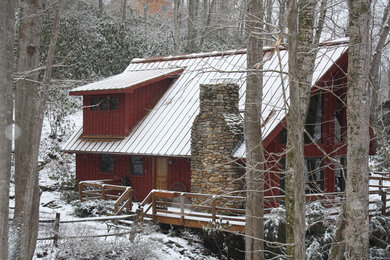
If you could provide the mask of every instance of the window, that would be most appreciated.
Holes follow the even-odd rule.
[[[288,129],[284,128],[280,131],[279,138],[279,143],[282,144],[286,144],[287,142],[287,130]]]
[[[139,156],[132,156],[130,159],[130,175],[139,176],[143,176],[143,157]]]
[[[116,96],[107,96],[103,97],[91,97],[90,100],[90,109],[94,111],[101,110],[118,110],[119,108],[119,98]]]
[[[306,186],[305,190],[306,194],[313,193],[321,193],[324,189],[324,179],[323,162],[322,158],[304,158],[304,168],[306,175]],[[284,175],[285,167],[285,162],[286,164],[285,158],[281,158],[279,162],[279,166],[280,174],[279,172],[280,194],[284,194],[285,188],[285,173]]]
[[[167,13],[167,11],[168,9],[166,5],[162,5],[162,13]]]
[[[114,171],[114,157],[110,155],[101,155],[100,160],[100,172],[105,173],[113,173]]]
[[[119,109],[118,102],[118,97],[116,96],[111,96],[109,100],[110,102],[110,110],[117,110]]]
[[[305,122],[305,128],[307,132],[311,137],[310,139],[310,137],[306,134],[305,133],[304,140],[305,144],[307,144],[312,143],[311,139],[312,138],[316,143],[321,142],[321,133],[322,129],[321,125],[322,121],[322,95],[320,91],[318,94],[313,95],[310,99],[309,105]]]
[[[336,163],[335,166],[335,191],[337,192],[341,192],[345,191],[345,183],[347,175],[347,164],[345,156],[344,157],[338,158],[339,163]]]
[[[97,110],[99,109],[100,99],[96,97],[91,97],[90,102],[90,109],[93,110]]]

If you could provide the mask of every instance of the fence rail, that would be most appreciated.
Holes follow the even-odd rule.
[[[127,215],[131,211],[132,205],[132,197],[133,191],[131,187],[111,184],[108,183],[113,180],[102,180],[100,181],[83,181],[79,182],[79,197],[80,201],[83,201],[92,199],[115,200],[114,207],[114,216],[120,214],[124,209]]]

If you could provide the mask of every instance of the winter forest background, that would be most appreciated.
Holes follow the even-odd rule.
[[[122,72],[133,58],[139,58],[209,51],[247,48],[246,23],[247,16],[245,4],[250,0],[171,0],[172,11],[171,15],[149,14],[138,11],[127,0],[125,12],[119,0],[62,0],[58,37],[55,47],[53,66],[47,94],[38,158],[39,186],[43,190],[40,205],[45,205],[46,211],[40,213],[40,218],[53,218],[54,211],[62,211],[65,217],[106,216],[109,206],[101,202],[80,203],[74,190],[75,182],[75,159],[73,155],[62,153],[60,147],[76,127],[81,125],[81,98],[68,96],[69,89]],[[152,225],[142,228],[134,225],[128,237],[116,239],[102,239],[60,240],[56,248],[48,241],[38,241],[33,258],[56,259],[203,259],[233,259],[244,258],[243,240],[238,244],[236,238],[229,234],[209,230],[197,232],[172,228],[162,229]],[[377,151],[377,155],[370,158],[370,172],[380,171],[389,172],[390,124],[390,41],[386,36],[382,47],[378,78],[378,88],[375,92],[376,104],[374,116]],[[307,208],[306,259],[330,259],[329,252],[336,235],[337,216],[330,216],[319,203],[311,203]],[[320,41],[348,37],[348,3],[356,1],[324,0],[318,2],[315,15],[317,28],[322,12],[326,9]],[[286,0],[264,0],[264,20],[261,39],[265,45],[275,45],[278,39],[282,38],[281,45],[288,43],[282,32],[286,30],[288,6]],[[369,259],[390,259],[390,218],[379,214],[370,220]],[[49,48],[55,22],[57,0],[45,0],[40,14],[42,21],[37,79],[42,83],[45,77],[43,68],[47,67]],[[374,56],[383,31],[389,27],[389,14],[390,0],[371,0],[370,4],[371,16],[369,27],[370,58]],[[264,222],[264,237],[266,241],[279,241],[284,235],[284,207],[279,207]],[[15,162],[13,158],[10,182],[11,191],[9,196],[0,199],[0,206],[11,204],[11,210],[5,213],[12,218],[15,190]],[[284,245],[277,242],[266,248],[265,259],[287,259]],[[98,232],[109,228],[96,223],[85,226],[73,226],[61,231],[65,233],[83,233]],[[13,233],[16,228],[10,225],[9,245],[10,259],[29,259],[14,253],[20,244]],[[44,231],[49,227],[41,224],[38,231],[39,237],[47,235]],[[0,0],[0,9],[12,1]],[[20,25],[18,19],[20,14],[17,8],[15,29]],[[13,80],[17,85],[21,76],[16,72]],[[3,149],[0,160],[7,158],[7,150]],[[5,32],[2,27],[0,38],[6,39]],[[5,225],[4,215],[0,215],[1,224]],[[2,177],[8,174],[2,165]],[[14,47],[17,53],[18,40],[17,36]],[[6,75],[2,69],[0,79]],[[14,129],[14,135],[18,136],[18,129]],[[2,231],[1,239],[7,238]],[[297,1],[308,4],[312,1]],[[0,257],[5,255],[3,247]],[[0,13],[0,19],[7,18]],[[2,43],[0,50],[7,46]],[[6,123],[8,119],[0,117]],[[13,155],[18,153],[16,147]],[[0,193],[5,188],[1,186]]]

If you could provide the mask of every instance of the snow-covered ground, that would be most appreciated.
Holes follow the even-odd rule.
[[[137,259],[216,259],[202,244],[201,239],[195,234],[188,231],[173,232],[163,231],[156,225],[149,223],[142,225],[137,224],[129,225],[113,225],[112,221],[91,221],[79,223],[60,223],[59,237],[75,237],[84,236],[84,238],[74,238],[60,239],[56,248],[51,240],[39,240],[33,259]],[[40,172],[39,184],[43,189],[40,201],[40,220],[54,220],[56,213],[60,213],[61,221],[80,219],[75,213],[75,209],[87,207],[89,202],[81,203],[77,201],[77,192],[60,190],[59,187],[64,186],[74,178],[74,156],[61,154],[59,147],[66,139],[59,142],[50,138],[51,131],[50,122],[45,118],[42,134],[40,161],[44,167]],[[69,130],[76,129],[82,125],[82,113],[78,112],[67,117],[65,127]],[[45,238],[52,237],[54,233],[54,224],[40,222],[38,238]],[[86,238],[88,236],[117,233],[126,233],[119,236],[95,237]],[[101,204],[101,208],[113,208],[113,202],[91,202]],[[60,157],[60,160],[47,160],[48,153]],[[10,218],[13,214],[14,200],[10,199]],[[14,184],[11,182],[11,198],[14,196]]]

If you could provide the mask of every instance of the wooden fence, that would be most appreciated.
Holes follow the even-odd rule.
[[[113,180],[103,180],[99,181],[83,181],[79,182],[79,197],[80,201],[92,199],[115,200],[114,207],[114,216],[120,214],[124,209],[127,215],[131,211],[132,207],[132,198],[133,192],[131,187],[111,184],[108,184]]]
[[[66,239],[89,238],[103,237],[114,236],[119,236],[129,234],[132,232],[130,231],[115,233],[96,234],[90,235],[82,235],[70,236],[60,235],[60,224],[77,223],[82,223],[94,221],[94,222],[105,221],[111,221],[115,223],[118,221],[125,220],[128,224],[128,220],[134,218],[134,215],[109,216],[103,217],[95,217],[75,219],[60,220],[60,213],[57,212],[55,218],[56,219],[47,219],[38,221],[41,223],[54,223],[53,235],[45,237],[39,237],[38,240],[53,240],[54,246],[58,246],[58,241],[61,239]],[[120,227],[123,228],[125,227]]]

